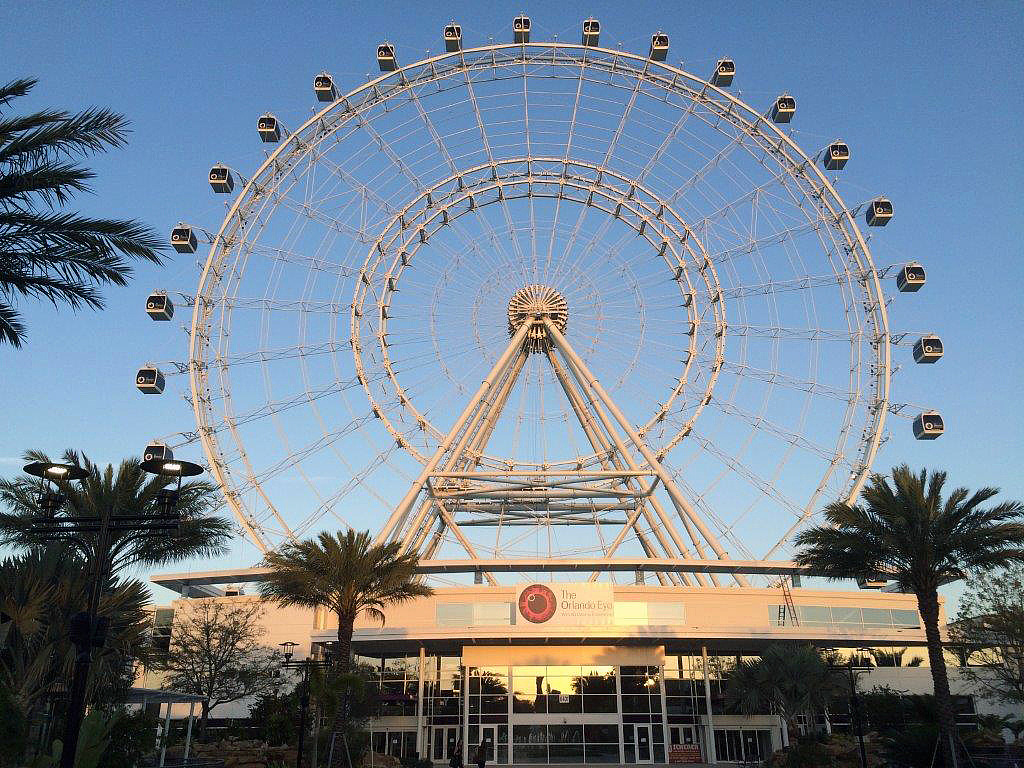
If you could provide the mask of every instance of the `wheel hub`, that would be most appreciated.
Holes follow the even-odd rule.
[[[567,301],[561,293],[550,286],[539,284],[528,284],[514,293],[508,304],[508,329],[511,337],[526,323],[541,318],[546,318],[563,334],[567,328],[568,310]],[[527,333],[525,344],[528,352],[542,352],[550,346],[549,334],[545,325],[533,322]]]

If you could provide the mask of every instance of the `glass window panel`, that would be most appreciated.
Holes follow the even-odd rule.
[[[579,724],[563,724],[559,725],[553,724],[548,726],[548,737],[549,743],[555,744],[574,743],[582,743],[583,739],[583,727]]]
[[[892,609],[891,612],[893,625],[900,628],[918,628],[920,625],[919,613],[915,610]]]
[[[469,603],[436,603],[436,622],[438,626],[460,626],[465,627],[472,624],[473,616],[473,605]]]
[[[506,696],[485,696],[482,697],[481,706],[483,713],[493,714],[506,713],[508,709],[508,700]]]
[[[613,713],[617,711],[617,697],[614,695],[587,695],[582,698],[583,707],[583,711],[587,713]]]
[[[549,713],[578,713],[582,711],[582,696],[571,694],[558,694],[552,693],[547,696],[547,705]]]
[[[622,705],[624,713],[650,713],[650,703],[651,697],[647,695],[624,695],[622,697]]]
[[[584,736],[585,740],[588,744],[595,743],[610,743],[617,744],[619,737],[619,729],[617,725],[613,724],[586,724],[584,727]]]
[[[614,672],[603,675],[592,673],[579,678],[580,688],[584,694],[614,694],[616,690],[616,686]]]
[[[547,726],[543,725],[513,725],[513,742],[517,744],[531,744],[546,743],[547,739]]]
[[[512,624],[512,616],[511,603],[505,602],[495,602],[493,603],[478,603],[473,605],[473,624],[477,626],[485,626],[508,625]]]
[[[647,691],[644,685],[646,677],[634,676],[624,676],[620,678],[621,690],[623,694],[646,693]]]
[[[812,625],[822,625],[829,624],[832,620],[831,612],[828,606],[808,606],[800,605],[796,607],[798,616],[801,624]]]
[[[531,695],[543,695],[546,691],[546,686],[545,677],[542,673],[537,675],[528,677],[522,676],[517,676],[513,678],[513,691],[518,694]]]
[[[596,744],[588,742],[585,746],[585,757],[587,763],[598,763],[615,764],[619,762],[619,751],[618,744]]]
[[[537,745],[527,744],[515,744],[513,747],[513,762],[518,764],[521,763],[547,763],[548,759],[546,744]]]
[[[863,621],[861,609],[859,607],[847,606],[832,606],[832,616],[834,624],[846,625],[861,624]]]
[[[676,624],[684,622],[684,604],[675,602],[652,602],[647,604],[648,619],[651,624]]]
[[[863,622],[866,627],[890,627],[892,622],[891,612],[889,609],[873,608],[862,608]]]
[[[584,759],[584,747],[582,743],[577,744],[551,744],[549,747],[549,761],[552,763],[582,763]]]
[[[542,696],[541,697],[517,695],[513,697],[513,712],[518,713],[547,713],[546,698]]]

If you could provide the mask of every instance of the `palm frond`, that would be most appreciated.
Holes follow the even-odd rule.
[[[4,302],[0,302],[0,343],[6,342],[16,348],[20,348],[25,338],[26,329],[20,318],[20,314],[11,306]]]
[[[2,85],[0,85],[0,106],[6,106],[11,100],[25,95],[37,84],[38,80],[34,78],[19,78]]]

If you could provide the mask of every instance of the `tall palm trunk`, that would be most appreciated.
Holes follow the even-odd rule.
[[[938,718],[939,734],[941,749],[947,768],[955,768],[958,764],[955,757],[955,742],[957,735],[947,672],[939,630],[939,609],[937,589],[930,589],[917,594],[919,608],[924,624]]]
[[[345,733],[348,725],[350,704],[350,690],[348,677],[351,673],[352,665],[352,638],[354,630],[355,614],[338,613],[337,657],[335,661],[334,668],[342,682],[341,693],[332,723],[332,734]],[[331,766],[347,765],[347,760],[344,754],[345,742],[336,742]]]

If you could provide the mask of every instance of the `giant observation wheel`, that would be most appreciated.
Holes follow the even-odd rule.
[[[894,268],[876,268],[864,233],[893,214],[885,198],[843,201],[836,184],[850,150],[839,140],[804,149],[791,125],[797,102],[789,94],[752,106],[729,92],[736,66],[721,59],[704,78],[667,63],[668,36],[653,35],[650,50],[639,54],[600,47],[597,21],[585,21],[582,44],[529,42],[529,20],[519,18],[513,42],[471,47],[455,24],[445,28],[446,53],[403,66],[389,42],[376,50],[381,75],[342,95],[327,72],[313,83],[322,107],[300,126],[286,126],[270,113],[259,118],[259,133],[271,151],[255,171],[214,166],[210,185],[233,196],[219,231],[176,228],[175,247],[195,250],[198,236],[210,243],[192,311],[188,373],[198,440],[245,534],[263,550],[353,519],[431,560],[467,558],[488,565],[531,558],[784,559],[789,539],[825,502],[857,496],[879,447],[890,402],[891,348],[905,336],[890,333],[882,281]],[[686,574],[665,572],[661,583],[692,583]]]

